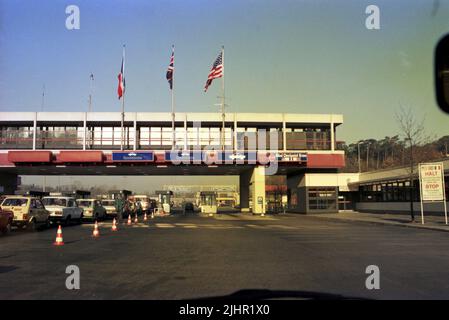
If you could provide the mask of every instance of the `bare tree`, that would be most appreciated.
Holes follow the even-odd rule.
[[[413,207],[414,193],[413,177],[414,161],[414,152],[415,146],[423,144],[427,138],[425,134],[424,124],[425,118],[417,119],[410,108],[408,108],[401,106],[399,110],[395,115],[401,133],[404,137],[404,141],[409,142],[410,154],[410,177],[409,181],[410,185],[410,209],[411,221],[414,222],[415,220]]]

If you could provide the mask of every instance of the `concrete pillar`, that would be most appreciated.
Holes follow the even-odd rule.
[[[235,112],[234,115],[234,123],[233,140],[233,150],[237,150],[237,120]]]
[[[184,123],[184,149],[182,150],[188,150],[188,142],[187,137],[188,139],[187,134],[188,136],[187,130],[188,132],[187,125],[187,113],[185,114]]]
[[[37,136],[36,138],[37,132],[37,112],[35,112],[33,124],[33,139],[32,146],[33,150],[36,150],[36,142]]]
[[[287,150],[286,132],[286,125],[285,118],[285,114],[282,114],[283,119],[282,136],[283,145],[282,148],[284,152]]]
[[[83,150],[87,150],[86,149],[87,127],[87,113],[84,113],[83,130],[84,134],[83,132]]]
[[[266,213],[265,180],[265,166],[258,166],[253,169],[251,180],[251,186],[250,186],[252,202],[252,210],[253,214],[259,214]]]
[[[331,136],[330,138],[331,142],[331,151],[334,151],[335,149],[335,132],[333,119],[331,114],[330,132]]]
[[[249,212],[250,208],[249,205],[250,185],[252,173],[252,170],[248,170],[244,172],[239,176],[239,186],[240,200],[240,204],[241,212]]]
[[[2,173],[0,176],[0,194],[6,194],[13,195],[16,190],[17,190],[19,182],[18,180],[18,176],[17,174],[7,173]]]
[[[133,146],[133,150],[136,151],[137,149],[137,142],[138,144],[137,137],[138,139],[137,130],[137,113],[135,113],[134,126],[134,135],[133,139],[134,141]]]

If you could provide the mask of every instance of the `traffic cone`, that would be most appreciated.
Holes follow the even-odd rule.
[[[138,217],[136,212],[135,216],[134,223],[138,223]]]
[[[148,220],[147,213],[145,213],[144,216],[144,221],[147,221]]]
[[[92,236],[95,237],[95,238],[100,236],[100,234],[98,228],[98,224],[96,220],[95,223],[94,228]]]
[[[112,225],[112,231],[117,231],[118,229],[116,224],[116,220],[114,217]]]
[[[131,225],[132,224],[131,220],[131,216],[129,213],[128,216],[127,225]]]
[[[60,224],[57,231],[57,233],[56,238],[54,244],[54,245],[59,246],[65,245],[64,244],[63,239],[62,228]]]

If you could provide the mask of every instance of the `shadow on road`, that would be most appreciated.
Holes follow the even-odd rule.
[[[278,299],[294,299],[317,300],[371,300],[366,298],[354,297],[349,297],[341,295],[328,293],[305,291],[279,290],[257,289],[244,289],[235,292],[229,295],[222,296],[206,297],[197,298],[192,300],[220,300],[224,299],[237,300],[255,300]]]

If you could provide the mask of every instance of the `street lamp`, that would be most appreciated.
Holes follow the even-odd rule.
[[[410,141],[410,173],[409,182],[410,186],[409,187],[410,207],[411,222],[414,222],[415,220],[414,212],[413,207],[413,181],[413,143],[411,138],[409,137],[407,138],[405,138],[404,141]]]
[[[360,174],[361,170],[361,164],[360,149],[360,144],[364,143],[361,141],[360,140],[357,144],[358,150],[358,171]]]

